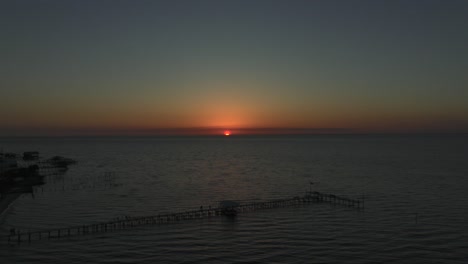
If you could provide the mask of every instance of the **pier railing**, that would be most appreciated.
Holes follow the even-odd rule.
[[[16,242],[18,243],[35,241],[45,239],[58,239],[67,237],[116,231],[146,225],[158,225],[174,223],[187,220],[201,219],[203,218],[221,216],[226,208],[217,207],[213,208],[210,205],[208,208],[200,207],[200,209],[181,212],[135,217],[126,217],[122,219],[92,224],[67,227],[44,230],[32,231],[27,232],[12,230],[10,234],[6,237],[9,243]],[[363,208],[363,201],[319,192],[309,192],[306,195],[283,199],[278,199],[258,202],[245,203],[229,207],[235,209],[238,213],[249,212],[264,209],[286,207],[314,203],[327,203],[351,207],[359,209]]]

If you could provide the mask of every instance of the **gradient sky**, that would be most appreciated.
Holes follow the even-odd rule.
[[[0,0],[0,135],[127,134],[196,133],[220,133],[224,130],[270,133],[281,131],[422,132],[468,132],[468,1],[394,1],[220,1],[145,1],[139,0],[117,1],[86,1]]]

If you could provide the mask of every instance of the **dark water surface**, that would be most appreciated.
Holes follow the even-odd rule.
[[[221,200],[252,201],[300,195],[309,189],[309,182],[313,180],[315,190],[357,198],[365,197],[365,209],[360,211],[350,208],[321,204],[266,210],[240,214],[236,219],[214,218],[183,222],[171,225],[141,227],[122,231],[95,235],[17,244],[0,241],[0,263],[238,263],[468,263],[468,136],[459,135],[359,136],[328,136],[274,137],[198,137],[146,138],[142,137],[106,138],[0,138],[0,146],[6,152],[20,152],[37,149],[44,157],[59,155],[78,160],[64,175],[48,176],[46,185],[36,188],[34,195],[22,195],[0,218],[0,233],[5,236],[12,227],[22,230],[35,230],[93,223],[129,216],[139,216],[192,209],[210,205],[215,206]]]

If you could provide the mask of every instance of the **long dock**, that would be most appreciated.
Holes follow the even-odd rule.
[[[37,241],[45,239],[57,239],[75,236],[86,235],[116,231],[146,225],[158,225],[174,223],[182,221],[200,219],[210,217],[222,216],[223,212],[226,208],[217,207],[213,208],[210,206],[206,208],[202,207],[198,210],[194,210],[175,213],[160,214],[156,215],[133,217],[126,217],[122,219],[92,224],[52,229],[44,230],[23,232],[19,231],[12,231],[6,238],[9,243],[16,243]],[[359,209],[363,208],[363,201],[319,192],[309,192],[306,195],[283,199],[278,199],[260,202],[246,203],[229,207],[235,209],[238,213],[249,212],[258,210],[276,208],[294,206],[312,203],[326,203],[352,207]]]

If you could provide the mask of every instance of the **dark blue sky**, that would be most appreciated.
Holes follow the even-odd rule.
[[[363,131],[405,131],[409,130],[468,131],[468,48],[468,1],[39,1],[20,1],[0,1],[0,59],[0,97],[4,102],[0,107],[0,128],[7,134],[29,131],[62,131],[109,129],[141,129],[187,127],[253,128],[257,127],[310,128],[347,128]]]

